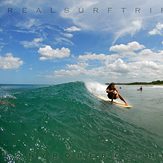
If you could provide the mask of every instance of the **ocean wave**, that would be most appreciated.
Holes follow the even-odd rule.
[[[133,124],[122,119],[111,105],[105,105],[94,97],[91,93],[103,93],[105,86],[98,83],[94,83],[72,82],[73,83],[68,83],[45,87],[23,91],[18,94],[13,94],[16,98],[15,103],[16,108],[1,109],[1,115],[0,122],[2,130],[1,131],[1,138],[0,149],[3,154],[2,157],[2,161],[5,161],[10,155],[10,159],[14,162],[18,162],[22,160],[25,162],[65,162],[123,162],[127,163],[134,162],[161,162],[162,158],[162,147],[154,141],[153,135],[142,128],[140,128]]]

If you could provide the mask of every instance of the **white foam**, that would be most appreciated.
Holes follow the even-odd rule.
[[[162,88],[163,90],[163,86],[156,85],[158,86],[152,86],[152,88],[160,88],[158,89]]]
[[[105,91],[107,86],[103,84],[96,82],[86,82],[85,85],[89,92],[90,92],[95,95],[106,95],[106,92]]]
[[[8,94],[2,96],[3,98],[7,98],[16,99],[16,97],[12,95]]]

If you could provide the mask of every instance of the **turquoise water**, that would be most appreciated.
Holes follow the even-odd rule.
[[[5,105],[0,105],[0,162],[36,162],[75,163],[95,163],[135,163],[162,163],[163,157],[163,88],[150,86],[143,87],[143,92],[137,92],[137,86],[122,86],[121,93],[129,103],[133,105],[133,109],[125,109],[102,102],[93,95],[95,93],[104,93],[106,87],[96,83],[89,83],[75,82],[63,84],[43,87],[36,86],[27,87],[21,86],[17,87],[11,86],[0,86],[1,95],[1,101],[5,101],[9,103]],[[11,106],[10,103],[15,105],[15,107]]]

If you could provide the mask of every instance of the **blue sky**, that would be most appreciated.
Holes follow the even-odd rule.
[[[48,1],[39,0],[35,2],[31,0],[24,2],[21,0],[1,0],[0,9],[0,83],[15,83],[54,84],[72,81],[90,81],[90,80],[102,82],[125,82],[163,80],[163,10],[160,6],[162,5],[161,0],[154,2],[151,0],[140,1],[136,0],[132,3],[127,0],[120,1],[116,0],[111,0],[107,2],[103,0],[82,0],[77,2],[76,0],[65,0],[61,1],[55,0],[46,0]],[[125,8],[125,12],[123,13],[121,8]],[[82,12],[84,9],[84,13],[79,13],[79,8]],[[51,13],[52,9],[56,13]],[[7,11],[10,7],[10,12]]]

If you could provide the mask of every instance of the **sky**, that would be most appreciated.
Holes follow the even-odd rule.
[[[163,80],[163,9],[162,0],[152,1],[154,0],[136,0],[132,1],[126,0],[78,0],[36,0],[38,1],[29,0],[25,1],[21,0],[0,0],[0,84],[55,84],[76,81],[95,81],[103,83],[110,82],[133,82],[140,81],[147,82],[157,80]]]

